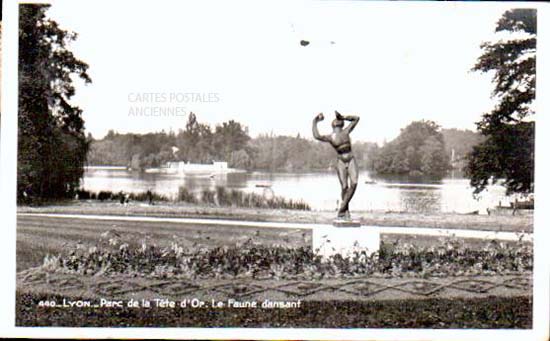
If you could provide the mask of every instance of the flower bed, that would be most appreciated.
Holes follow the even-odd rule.
[[[127,241],[111,232],[104,232],[96,245],[91,247],[78,244],[59,255],[46,257],[43,265],[47,270],[90,275],[115,275],[148,276],[158,278],[174,277],[189,278],[269,278],[278,279],[301,278],[307,279],[342,278],[358,276],[407,277],[459,276],[480,275],[504,275],[531,272],[533,265],[533,245],[527,242],[511,243],[488,241],[481,247],[472,248],[461,239],[451,237],[438,239],[436,245],[419,247],[409,243],[382,243],[380,251],[368,257],[365,252],[358,251],[351,258],[345,259],[338,255],[325,260],[315,254],[311,247],[292,248],[278,245],[270,246],[256,244],[250,239],[245,242],[228,246],[209,248],[197,244],[191,245],[180,242],[175,236],[170,245],[157,245],[145,239],[138,241]]]

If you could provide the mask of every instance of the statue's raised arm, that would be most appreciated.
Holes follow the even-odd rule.
[[[320,113],[313,119],[312,130],[314,138],[320,141],[326,142],[330,142],[330,137],[325,135],[321,135],[318,130],[317,123],[323,120],[324,120],[324,115],[321,113]]]
[[[351,133],[358,123],[360,118],[359,116],[351,115],[344,116],[342,115],[337,111],[335,111],[336,117],[338,119],[344,121],[350,121],[350,124],[346,127],[344,129],[347,133]]]

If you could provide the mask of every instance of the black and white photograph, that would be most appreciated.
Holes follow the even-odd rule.
[[[17,163],[13,191],[16,204],[14,327],[50,331],[62,327],[124,331],[136,327],[171,331],[186,339],[190,328],[207,331],[195,337],[215,337],[217,329],[233,338],[338,339],[403,339],[472,338],[472,332],[516,333],[526,339],[541,334],[534,310],[538,296],[533,278],[549,275],[535,264],[535,232],[546,224],[534,216],[540,193],[534,133],[539,134],[539,34],[541,8],[534,3],[317,1],[292,2],[256,1],[122,1],[60,0],[43,3],[17,3],[17,112],[1,111],[17,120],[14,136]]]

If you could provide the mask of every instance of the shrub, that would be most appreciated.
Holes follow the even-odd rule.
[[[200,202],[207,205],[226,207],[268,208],[277,209],[311,210],[310,206],[306,203],[302,201],[295,201],[279,197],[267,198],[261,195],[254,193],[247,193],[236,189],[228,190],[224,187],[218,186],[214,190],[204,189],[201,193],[199,201],[192,193],[187,191],[184,187],[179,187],[180,195],[178,195],[178,200],[184,202],[195,203]],[[182,197],[181,193],[185,193]]]
[[[177,201],[185,202],[190,203],[196,203],[197,201],[195,196],[186,188],[182,186],[181,185],[178,189],[178,192]]]
[[[201,202],[208,205],[216,205],[215,194],[215,193],[209,190],[205,189],[202,191],[201,198]]]
[[[256,244],[250,239],[234,245],[207,248],[198,244],[191,244],[180,241],[176,235],[170,244],[163,246],[152,243],[146,239],[137,242],[124,241],[116,234],[104,232],[97,245],[86,248],[80,244],[64,253],[52,258],[48,258],[44,266],[53,271],[62,271],[93,275],[98,273],[115,275],[120,274],[159,277],[174,276],[186,278],[243,277],[260,278],[300,278],[313,279],[358,276],[420,277],[441,276],[499,275],[531,272],[533,267],[532,245],[524,242],[511,244],[493,241],[487,242],[484,247],[473,249],[456,239],[446,239],[431,248],[419,247],[406,243],[383,243],[379,252],[369,255],[364,251],[357,251],[348,259],[337,255],[324,260],[309,247],[292,248],[281,246],[268,246]],[[56,259],[57,267],[52,269],[52,259]]]
[[[261,195],[254,193],[248,193],[238,190],[228,190],[224,187],[217,187],[213,190],[205,189],[198,196],[182,186],[179,186],[176,201],[194,204],[200,203],[208,205],[226,207],[268,208],[277,209],[311,210],[310,206],[305,202],[286,199],[282,197],[273,197],[267,198]],[[126,194],[122,192],[114,193],[111,191],[101,191],[98,193],[90,192],[86,190],[78,190],[76,197],[80,200],[98,200],[102,201],[109,200],[121,201],[121,196]],[[148,192],[140,192],[138,193],[128,193],[130,200],[143,202],[149,200]],[[153,201],[169,201],[170,199],[164,195],[152,192]]]

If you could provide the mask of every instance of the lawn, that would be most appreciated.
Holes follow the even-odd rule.
[[[143,216],[172,217],[213,218],[258,221],[309,223],[318,223],[331,224],[337,212],[325,211],[310,211],[275,209],[261,209],[230,207],[223,207],[166,202],[151,206],[144,203],[133,202],[126,206],[113,202],[104,202],[68,201],[68,202],[36,207],[24,206],[18,207],[18,212],[25,213],[55,213],[78,214],[120,215]],[[522,210],[516,215],[477,215],[453,213],[425,213],[387,212],[383,211],[353,212],[353,217],[361,220],[363,225],[378,226],[402,226],[448,228],[473,229],[494,231],[533,232],[533,217],[532,210]]]
[[[17,233],[17,271],[41,265],[46,255],[56,255],[79,246],[84,249],[98,245],[101,235],[107,232],[112,236],[116,236],[130,244],[152,243],[161,248],[170,247],[175,241],[180,246],[186,248],[201,248],[211,249],[216,247],[241,245],[248,242],[267,247],[282,247],[294,249],[311,245],[311,230],[271,228],[255,228],[234,226],[204,225],[194,225],[163,222],[156,222],[89,220],[43,217],[20,216],[18,220]],[[442,244],[442,239],[437,237],[402,235],[382,235],[382,243],[391,244],[413,245],[419,248],[437,247]],[[487,241],[475,239],[465,239],[460,240],[471,249],[477,249],[486,245]],[[516,242],[506,242],[507,246],[516,246]]]
[[[36,308],[40,300],[63,300],[62,296],[39,295],[18,292],[16,296],[16,326],[100,327],[216,327],[329,328],[474,328],[478,329],[497,328],[515,328],[528,329],[532,327],[532,298],[528,296],[512,297],[513,298],[495,297],[468,299],[439,299],[378,301],[370,302],[347,301],[329,302],[305,302],[300,309],[253,309],[231,308],[217,309],[155,308],[141,309],[131,308],[109,309],[79,308]]]
[[[450,298],[400,299],[373,301],[305,301],[301,309],[278,310],[225,308],[218,310],[189,310],[178,308],[170,310],[154,308],[109,310],[88,308],[77,309],[36,308],[39,300],[68,298],[53,290],[50,294],[25,290],[18,286],[16,319],[19,326],[75,326],[240,327],[434,328],[530,328],[532,323],[531,311],[532,298],[530,289],[520,296],[499,296]],[[329,267],[314,262],[303,267],[298,266],[303,256],[296,257],[295,250],[305,250],[304,257],[310,261],[311,230],[210,225],[193,225],[176,223],[70,219],[46,217],[19,216],[17,230],[17,272],[42,265],[46,256],[61,255],[62,262],[55,261],[57,271],[67,271],[85,276],[93,276],[94,272],[105,269],[104,265],[93,263],[112,247],[114,251],[124,243],[132,244],[134,249],[131,258],[139,265],[142,260],[153,259],[160,264],[174,255],[163,256],[163,250],[175,250],[174,247],[198,251],[189,264],[208,264],[201,269],[215,269],[219,272],[241,270],[230,264],[244,265],[253,257],[268,270],[264,275],[272,276],[270,269],[276,269],[276,276],[284,277],[293,269],[305,269],[311,273],[323,269],[334,270],[332,276],[340,277],[343,270],[367,274],[371,271],[354,263],[331,262]],[[375,267],[374,271],[383,272],[393,267],[398,270],[387,272],[390,276],[411,275],[416,276],[419,264],[431,271],[441,268],[448,275],[453,275],[455,264],[467,269],[485,262],[494,273],[516,269],[514,250],[521,250],[523,259],[519,273],[531,277],[532,245],[514,242],[502,244],[472,239],[446,241],[441,238],[404,235],[382,235],[382,240],[391,257],[385,258],[387,266]],[[89,206],[84,213],[107,214],[132,214],[170,216],[194,216],[196,208],[188,208],[182,212],[170,207],[153,208],[138,206],[128,208],[106,204],[101,211],[98,206]],[[496,218],[484,216],[460,216],[473,225],[463,226],[456,223],[440,227],[463,227],[483,226],[495,230],[519,231],[528,229],[533,219],[528,216],[500,218],[498,227],[488,224]],[[24,208],[20,211],[71,213],[75,207]],[[263,220],[289,221],[278,212],[267,210],[258,216]],[[72,269],[74,262],[69,261],[75,254],[91,268],[88,274],[81,274],[82,268]],[[254,210],[230,211],[213,217],[248,218],[243,212],[252,216]],[[138,250],[143,243],[155,246],[155,252],[140,254]],[[430,248],[436,250],[431,254],[436,266],[423,263],[426,252]],[[389,221],[388,225],[393,226],[400,222],[411,227],[411,222],[400,216],[399,220]],[[301,212],[302,216],[292,216],[293,220],[305,222],[311,212]],[[431,216],[418,226],[431,226],[438,217]],[[124,275],[132,274],[126,267],[110,269]],[[444,252],[447,247],[458,247],[461,251],[457,254]],[[393,259],[391,253],[395,249],[405,254]],[[440,221],[454,221],[451,214]],[[329,216],[326,212],[319,220],[328,220]],[[145,276],[159,275],[155,271],[148,272]],[[211,217],[216,208],[207,208]],[[439,266],[446,258],[449,263]],[[97,246],[100,251],[89,251]],[[414,216],[419,222],[423,216]]]

